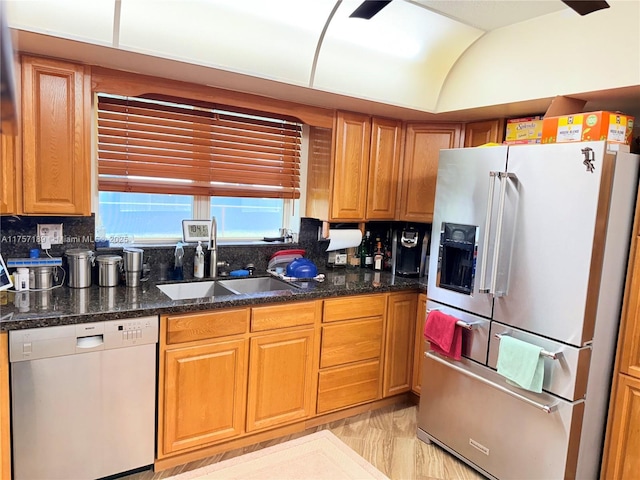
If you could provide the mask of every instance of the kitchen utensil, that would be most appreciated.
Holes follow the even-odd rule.
[[[135,287],[139,286],[143,268],[143,249],[130,247],[123,249],[123,264],[125,276],[125,284],[129,287]]]
[[[100,287],[108,287],[117,286],[119,282],[119,274],[122,267],[122,257],[117,255],[101,255],[96,258],[98,265],[98,282]]]
[[[48,266],[39,266],[31,268],[34,273],[34,283],[33,288],[36,290],[41,290],[48,289],[52,288],[53,282],[53,275],[54,267]]]
[[[287,276],[297,278],[310,278],[315,277],[318,273],[317,267],[310,259],[300,258],[293,261],[288,265],[286,270]]]
[[[69,267],[69,276],[68,285],[73,288],[85,288],[90,287],[92,282],[91,273],[91,268],[94,263],[94,253],[90,250],[77,248],[79,249],[71,249],[66,251],[65,254],[67,256]]]
[[[282,250],[275,253],[271,256],[268,265],[268,270],[273,270],[277,267],[281,267],[285,268],[290,262],[296,259],[300,258],[307,252],[303,249],[288,249],[286,250]]]

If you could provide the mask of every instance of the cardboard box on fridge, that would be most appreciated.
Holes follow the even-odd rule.
[[[544,117],[542,133],[542,143],[558,143],[601,140],[605,140],[611,143],[630,144],[634,122],[634,117],[619,113],[604,111],[597,111],[549,117]]]
[[[543,119],[539,116],[532,117],[518,118],[507,120],[505,138],[505,144],[530,144],[541,143]]]

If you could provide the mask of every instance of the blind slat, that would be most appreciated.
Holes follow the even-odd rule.
[[[157,193],[179,193],[195,195],[224,195],[273,198],[299,198],[301,125],[275,118],[248,116],[241,112],[209,110],[193,106],[144,101],[139,99],[98,95],[98,169],[100,190]],[[166,179],[183,180],[178,182],[171,182]]]
[[[160,102],[144,102],[132,98],[126,99],[122,98],[99,96],[98,106],[99,110],[123,113],[134,115],[148,116],[169,119],[191,119],[190,121],[200,122],[205,124],[209,123],[206,119],[216,117],[224,122],[239,123],[250,125],[272,126],[281,129],[301,131],[301,125],[297,123],[287,122],[273,118],[260,117],[248,115],[243,115],[241,111],[234,112],[210,109],[206,110],[197,107],[186,105],[170,105]]]
[[[168,137],[153,139],[142,138],[138,137],[134,138],[123,136],[116,132],[116,136],[108,135],[99,132],[98,137],[99,145],[106,151],[113,150],[120,150],[124,148],[132,148],[169,149],[182,152],[202,153],[207,154],[214,148],[219,152],[246,152],[250,156],[261,155],[268,157],[278,158],[282,156],[299,156],[299,149],[288,145],[273,146],[271,145],[248,145],[244,143],[233,143],[224,141],[216,142],[206,142],[183,138],[173,141]],[[194,143],[184,143],[189,140]]]
[[[199,195],[206,196],[228,196],[258,198],[299,198],[299,189],[295,188],[279,190],[259,189],[253,189],[247,186],[240,185],[232,186],[223,186],[189,185],[187,186],[177,185],[172,187],[171,194]],[[130,180],[124,182],[119,180],[103,179],[101,182],[101,191],[151,193],[165,194],[167,191],[165,187],[159,184]]]

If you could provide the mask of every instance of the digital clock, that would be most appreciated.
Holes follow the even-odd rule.
[[[199,241],[206,242],[210,241],[211,224],[210,220],[182,220],[183,234],[183,242],[195,242]]]

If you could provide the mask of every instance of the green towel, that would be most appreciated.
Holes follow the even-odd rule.
[[[544,376],[544,360],[541,354],[542,348],[506,335],[501,335],[497,364],[497,372],[507,378],[509,382],[516,386],[538,393],[542,392],[542,387]]]

